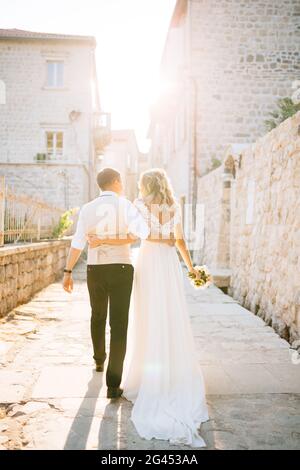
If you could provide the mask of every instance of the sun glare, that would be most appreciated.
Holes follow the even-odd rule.
[[[52,7],[45,17],[43,3],[38,0],[11,0],[9,3],[5,2],[5,18],[1,18],[1,28],[16,28],[35,31],[95,36],[97,43],[96,55],[99,89],[102,111],[111,112],[113,128],[134,128],[139,141],[142,145],[146,135],[149,121],[149,108],[157,96],[159,88],[158,81],[159,66],[170,19],[176,0],[85,0],[84,4],[79,0],[72,0],[72,11],[69,0],[52,0]],[[59,9],[60,15],[55,14]],[[0,0],[0,7],[4,1]]]

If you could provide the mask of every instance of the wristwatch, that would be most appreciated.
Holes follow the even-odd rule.
[[[63,269],[65,270],[62,272],[70,274],[72,273],[72,270]]]

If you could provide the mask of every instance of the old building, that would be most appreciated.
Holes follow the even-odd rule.
[[[95,62],[95,53],[96,43],[93,37],[38,33],[13,29],[9,30],[1,29],[0,34],[0,172],[20,192],[28,193],[56,206],[66,208],[80,206],[98,194],[95,179],[95,168],[97,156],[103,149],[109,135],[108,125],[102,121],[105,116],[101,112]]]
[[[115,130],[111,131],[111,142],[105,149],[102,156],[98,158],[97,171],[99,171],[105,167],[113,167],[121,173],[125,191],[125,195],[131,200],[133,200],[137,197],[138,191],[137,185],[138,181],[138,177],[141,170],[141,156],[134,131],[129,129],[130,130]]]
[[[299,112],[268,133],[265,122],[276,109],[278,98],[299,96],[299,90],[292,91],[299,86],[300,52],[299,26],[300,5],[298,0],[178,0],[171,20],[161,64],[162,94],[153,110],[149,134],[152,141],[150,156],[153,165],[162,166],[168,171],[178,196],[184,195],[192,205],[193,211],[187,227],[189,246],[193,251],[194,263],[206,263],[213,275],[215,283],[226,290],[243,305],[262,318],[282,336],[294,344],[300,339],[299,254],[299,118]]]
[[[203,175],[222,161],[229,145],[253,142],[266,132],[264,121],[268,118],[268,113],[274,111],[277,98],[290,96],[292,83],[299,75],[299,22],[300,6],[298,0],[264,0],[260,1],[234,0],[177,0],[168,33],[161,63],[162,95],[153,110],[149,136],[152,140],[151,156],[152,166],[164,166],[170,175],[178,195],[185,195],[189,200],[196,199],[198,176]]]

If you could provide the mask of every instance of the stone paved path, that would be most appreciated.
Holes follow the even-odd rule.
[[[90,312],[86,286],[83,280],[84,274],[79,268],[74,294],[70,296],[63,291],[59,283],[53,284],[38,294],[31,302],[16,309],[10,316],[8,321],[0,323],[0,449],[150,449],[175,450],[180,448],[163,441],[146,441],[139,438],[129,418],[131,406],[125,399],[113,403],[105,398],[104,375],[93,372],[93,366],[89,327]],[[187,293],[191,318],[201,365],[206,380],[207,396],[211,419],[202,426],[202,434],[207,443],[207,449],[300,449],[300,364],[293,364],[287,342],[281,339],[259,319],[217,288],[212,286],[204,292],[194,291],[187,283]]]

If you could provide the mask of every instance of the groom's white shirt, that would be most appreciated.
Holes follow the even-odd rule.
[[[88,234],[97,234],[99,238],[108,238],[109,236],[122,238],[126,238],[128,233],[130,233],[142,239],[146,239],[149,236],[150,230],[145,220],[137,209],[129,200],[124,197],[120,197],[115,193],[111,191],[103,191],[99,197],[81,207],[75,233],[72,240],[71,247],[78,249],[83,250],[86,244]],[[87,264],[91,265],[104,264],[113,264],[118,263],[123,264],[132,264],[131,255],[130,244],[124,245],[102,245],[96,248],[88,248],[88,257]]]

